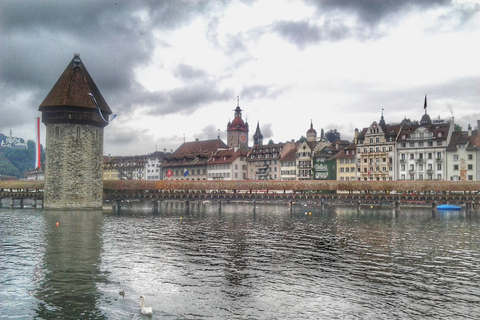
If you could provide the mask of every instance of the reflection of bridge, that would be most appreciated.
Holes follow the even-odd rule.
[[[151,202],[153,208],[158,207],[158,202],[165,200],[188,201],[244,201],[248,202],[259,201],[305,202],[322,204],[343,204],[358,205],[363,204],[400,205],[426,205],[431,206],[437,203],[454,203],[467,206],[476,207],[480,202],[480,182],[418,181],[318,181],[314,180],[294,181],[205,181],[184,180],[154,181],[130,181],[120,180],[118,181],[104,181],[104,200],[119,208],[121,202],[133,200]],[[24,200],[33,200],[34,204],[43,199],[43,181],[1,181],[0,186],[0,199],[10,199],[12,207],[16,199],[22,207]]]

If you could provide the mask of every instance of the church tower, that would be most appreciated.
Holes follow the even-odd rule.
[[[244,122],[242,118],[242,111],[239,106],[239,99],[237,96],[237,105],[234,115],[234,119],[231,123],[230,120],[227,125],[227,147],[234,149],[240,149],[246,151],[248,150],[248,140],[249,128],[248,123]]]
[[[315,129],[313,127],[313,121],[311,121],[311,125],[309,130],[307,132],[307,141],[310,142],[315,142],[317,138],[317,133]]]
[[[104,129],[112,112],[80,59],[79,55],[75,53],[74,57],[38,109],[42,112],[42,121],[46,127],[46,162],[44,200],[45,209],[73,210],[80,209],[101,209],[103,196],[103,141]]]
[[[257,125],[255,133],[253,136],[254,141],[254,145],[259,145],[259,146],[263,145],[263,136],[260,130],[259,123],[257,120]]]

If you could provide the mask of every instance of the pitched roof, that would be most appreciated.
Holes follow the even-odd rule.
[[[296,149],[292,149],[286,153],[283,157],[281,157],[280,161],[287,161],[291,162],[296,160]]]
[[[204,155],[209,157],[215,153],[219,149],[228,149],[227,145],[220,139],[215,139],[211,140],[196,141],[188,142],[184,142],[171,156],[176,158],[180,157],[188,157]]]
[[[243,150],[239,149],[236,152],[232,149],[229,149],[225,150],[219,150],[208,160],[207,165],[222,164],[228,164],[232,163],[237,159],[242,156],[246,157],[247,156],[247,152]]]
[[[94,96],[99,108],[106,114],[112,114],[112,111],[101,94],[98,88],[80,59],[79,55],[76,54],[39,107],[39,111],[43,111],[47,108],[54,107],[77,107],[93,109],[97,108],[93,99],[89,94],[90,92]]]

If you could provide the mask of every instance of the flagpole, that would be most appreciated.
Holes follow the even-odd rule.
[[[41,157],[40,138],[40,117],[36,117],[36,149],[35,156],[36,154],[35,165],[35,169],[40,168],[41,164]]]

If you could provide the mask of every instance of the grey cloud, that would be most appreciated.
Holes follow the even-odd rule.
[[[314,14],[307,20],[299,21],[277,21],[270,27],[273,31],[302,50],[307,46],[317,44],[323,41],[338,41],[349,38],[354,38],[362,40],[377,38],[384,36],[384,32],[380,26],[386,19],[390,22],[399,18],[401,13],[416,10],[427,10],[439,7],[448,7],[449,13],[440,19],[437,23],[438,28],[446,28],[445,21],[454,21],[455,28],[460,28],[474,17],[479,11],[480,6],[466,3],[452,5],[452,0],[435,0],[429,1],[407,0],[403,1],[393,0],[364,0],[360,1],[342,0],[305,0],[316,9]],[[344,22],[346,17],[351,17],[349,25]],[[449,23],[447,28],[451,28]]]
[[[384,0],[380,1],[376,0],[364,0],[360,1],[342,0],[314,0],[306,2],[311,3],[317,7],[317,11],[321,14],[325,13],[325,11],[342,11],[346,13],[355,15],[357,17],[363,22],[371,25],[375,25],[384,19],[392,15],[396,15],[402,11],[416,9],[428,9],[430,6],[434,8],[440,6],[451,5],[452,1],[450,0],[431,0],[427,1],[411,0],[405,0],[401,1],[395,0]]]
[[[256,100],[265,98],[269,98],[271,99],[276,98],[283,94],[287,92],[287,88],[280,88],[274,85],[253,85],[249,86],[242,87],[241,93],[241,97],[250,100]]]
[[[321,31],[319,27],[310,23],[306,21],[278,21],[272,25],[272,30],[276,32],[288,41],[294,44],[301,49],[304,49],[306,45],[314,43],[318,43],[322,38]]]
[[[269,142],[267,141],[274,136],[272,128],[273,125],[270,123],[266,123],[268,124],[261,125],[261,129],[260,130],[263,136],[264,142],[265,143]]]
[[[215,127],[214,125],[209,125],[204,128],[203,128],[202,132],[198,134],[195,138],[197,138],[200,140],[207,140],[216,139],[223,130]]]
[[[161,1],[151,2],[129,1],[74,1],[47,0],[43,1],[0,1],[0,36],[2,43],[0,54],[0,87],[4,96],[10,96],[0,101],[0,110],[16,110],[17,114],[10,112],[2,117],[1,124],[22,122],[22,118],[18,114],[29,116],[38,115],[38,107],[55,83],[72,58],[74,53],[79,53],[84,64],[114,112],[121,112],[128,114],[130,107],[145,100],[145,90],[135,80],[135,68],[149,63],[155,46],[168,46],[168,43],[160,43],[155,39],[154,31],[175,29],[183,26],[199,15],[207,15],[214,4],[208,1]],[[198,86],[190,89],[184,97],[179,91],[155,93],[156,98],[164,98],[168,103],[164,109],[168,112],[192,108],[187,106],[197,92],[203,102],[210,100]],[[180,77],[202,77],[202,71],[180,66],[177,70]],[[212,99],[217,99],[224,93],[214,89]]]
[[[174,76],[182,80],[192,81],[199,80],[203,80],[207,78],[208,76],[207,72],[204,70],[187,65],[183,64],[180,64],[174,71]]]
[[[147,113],[157,115],[166,115],[174,113],[178,113],[185,114],[194,112],[201,107],[216,102],[231,101],[234,94],[232,89],[223,89],[218,88],[216,83],[208,81],[208,82],[197,83],[187,86],[168,91],[154,92],[144,92],[134,101],[129,100],[128,104],[132,105],[134,102],[147,107]],[[122,109],[128,113],[129,107],[124,105]]]

